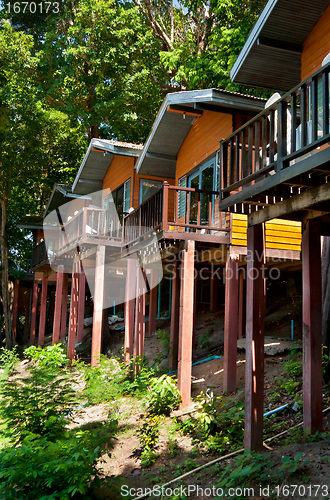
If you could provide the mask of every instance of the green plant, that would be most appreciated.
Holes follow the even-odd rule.
[[[197,343],[199,348],[203,349],[209,347],[211,343],[210,342],[210,333],[207,331],[200,336]]]
[[[68,418],[70,414],[77,402],[74,391],[67,377],[60,378],[49,370],[42,369],[38,367],[31,367],[29,378],[18,378],[14,380],[6,380],[1,383],[0,390],[1,397],[0,404],[0,412],[2,419],[5,424],[4,434],[12,439],[16,442],[22,443],[25,438],[32,434],[46,437],[50,440],[54,440],[64,435],[65,427],[68,422]]]
[[[278,385],[279,389],[283,392],[287,393],[289,395],[295,395],[297,387],[300,385],[300,381],[296,381],[292,378],[287,379],[283,377],[275,377],[275,380]]]
[[[285,372],[291,376],[296,378],[302,376],[302,362],[301,360],[297,360],[299,346],[293,346],[295,347],[291,349],[286,361],[284,367]]]
[[[169,354],[170,346],[170,334],[160,329],[158,329],[157,334],[158,339],[160,340],[160,344],[162,347],[163,358],[167,358]]]
[[[174,458],[179,452],[179,448],[177,440],[173,437],[170,437],[168,443],[168,451],[171,458]]]
[[[158,378],[152,378],[150,386],[150,390],[147,397],[148,401],[148,411],[153,414],[158,415],[169,415],[172,410],[177,409],[181,401],[181,396],[179,390],[178,390],[174,381],[170,376],[165,374]]]
[[[144,420],[143,425],[138,429],[137,434],[139,438],[140,444],[142,448],[141,460],[141,464],[145,467],[147,467],[153,463],[154,463],[158,456],[158,455],[155,451],[159,438],[160,416],[148,414]]]
[[[27,500],[62,500],[95,498],[95,496],[90,496],[100,484],[99,470],[97,465],[102,454],[113,446],[112,441],[115,431],[115,423],[90,431],[80,431],[68,434],[66,438],[51,442],[44,437],[27,437],[19,447],[8,447],[0,452],[0,497],[4,500],[22,499]]]
[[[17,353],[17,346],[16,346],[11,350],[5,348],[1,348],[0,351],[0,362],[4,367],[4,372],[1,378],[2,380],[13,374],[16,370],[15,369],[16,367],[19,363],[19,357]]]
[[[65,347],[60,343],[51,346],[47,346],[45,349],[40,346],[30,346],[24,350],[24,356],[28,359],[38,364],[42,368],[49,368],[56,369],[61,368],[69,363],[65,350]]]
[[[197,396],[196,400],[198,404],[199,409],[196,417],[198,421],[198,426],[202,431],[204,436],[207,437],[214,429],[218,423],[217,400],[213,393],[208,391],[203,391]]]

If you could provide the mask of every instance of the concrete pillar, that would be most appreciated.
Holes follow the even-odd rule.
[[[170,339],[169,360],[169,372],[177,368],[178,358],[178,349],[179,327],[179,316],[180,294],[180,267],[179,262],[180,261],[176,260],[173,265],[172,282],[172,291],[171,314]]]
[[[61,321],[60,334],[60,338],[63,339],[66,337],[67,331],[67,315],[68,293],[68,278],[69,278],[68,274],[64,274],[63,277],[63,289],[62,294],[61,315]]]
[[[320,225],[319,220],[315,219],[303,222],[302,239],[302,268],[303,290],[303,398],[304,428],[309,429],[312,434],[322,430],[322,302],[321,269]]]
[[[104,300],[105,263],[105,246],[98,246],[96,255],[95,272],[95,280],[94,299],[93,297],[94,305],[93,322],[92,339],[91,367],[92,367],[98,364],[102,345],[102,331]]]
[[[64,269],[64,265],[59,265],[57,273],[56,289],[55,304],[54,318],[53,327],[53,332],[52,343],[53,345],[59,342],[60,334],[60,329],[62,310],[62,303],[63,287]]]
[[[179,327],[178,362],[178,389],[180,390],[182,398],[181,408],[190,404],[191,396],[192,353],[193,322],[194,316],[194,274],[195,242],[188,240],[186,250],[182,252],[181,275],[180,300]]]
[[[78,307],[78,276],[76,272],[76,267],[74,263],[73,267],[71,287],[71,292],[70,315],[69,324],[67,353],[68,359],[72,360],[74,359],[76,339],[77,333]]]
[[[135,259],[127,259],[127,272],[125,292],[125,307],[124,311],[125,325],[124,354],[125,363],[128,364],[130,363],[133,353],[134,331],[135,294],[136,286],[136,276],[137,272],[136,261]]]
[[[77,264],[77,270],[79,279],[78,284],[78,324],[77,339],[77,343],[81,343],[83,338],[84,323],[85,303],[85,299],[86,279],[81,260]]]
[[[229,248],[227,255],[225,282],[225,309],[224,332],[224,356],[223,391],[227,393],[234,392],[236,389],[236,373],[237,351],[238,319],[238,283],[239,255],[232,255]]]
[[[245,386],[245,433],[244,446],[252,451],[262,450],[263,442],[263,400],[264,378],[264,328],[265,306],[265,293],[264,260],[265,256],[264,247],[264,229],[262,224],[247,228],[247,248],[248,252],[247,267],[247,306],[246,319],[247,323],[246,330],[246,363]]]
[[[149,338],[156,330],[156,324],[157,304],[157,288],[158,290],[157,281],[157,270],[155,269],[151,269],[150,285],[149,306]]]
[[[18,314],[18,309],[19,289],[19,280],[15,280],[14,287],[13,307],[12,313],[12,317],[13,331],[15,339],[17,338],[17,334]]]
[[[33,283],[32,298],[31,321],[30,338],[30,345],[33,345],[35,341],[36,327],[36,323],[38,307],[38,284],[39,283],[35,282]]]
[[[38,341],[38,345],[42,346],[44,345],[45,329],[46,322],[47,302],[47,295],[48,281],[48,277],[44,276],[42,280],[42,287],[41,298],[40,313],[39,330]]]

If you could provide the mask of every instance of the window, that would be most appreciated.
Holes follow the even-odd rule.
[[[139,194],[139,204],[140,204],[146,200],[159,190],[162,186],[162,181],[158,181],[150,179],[140,179]]]
[[[186,212],[186,192],[184,191],[179,191],[178,194],[178,217],[179,219],[185,216]],[[179,187],[187,187],[187,177],[183,177],[179,179],[178,183]]]
[[[115,206],[121,226],[123,221],[123,216],[129,212],[130,205],[131,183],[131,177],[129,179],[107,196],[103,200],[103,209],[108,210],[108,214],[112,208],[113,210],[113,203]],[[116,221],[116,216],[111,217]],[[105,221],[105,215],[103,219]]]
[[[217,183],[220,176],[220,167],[217,163],[217,157],[214,157],[202,166],[196,171],[188,177],[188,187],[210,191],[214,191],[217,190]],[[209,216],[209,195],[205,193],[200,194],[201,204],[201,225],[212,225],[212,221]],[[190,223],[197,223],[198,217],[198,198],[197,193],[192,193],[190,196]],[[213,217],[213,208],[215,195],[212,195],[212,219]]]
[[[130,207],[131,191],[131,178],[129,178],[124,184],[124,191],[123,206],[123,210],[124,214],[128,214],[129,212]]]

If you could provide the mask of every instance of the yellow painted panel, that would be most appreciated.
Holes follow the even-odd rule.
[[[266,248],[281,249],[295,250],[299,251],[301,250],[301,246],[299,245],[295,245],[283,244],[279,247],[277,243],[267,243]]]
[[[284,236],[285,237],[291,237],[291,238],[296,240],[301,241],[301,234],[297,232],[281,231],[268,230],[270,229],[266,230],[266,239],[268,239],[271,237],[275,237],[279,238]]]

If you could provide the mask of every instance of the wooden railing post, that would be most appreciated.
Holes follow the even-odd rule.
[[[169,185],[167,181],[164,181],[163,186],[163,230],[166,231],[168,230],[168,195]]]

